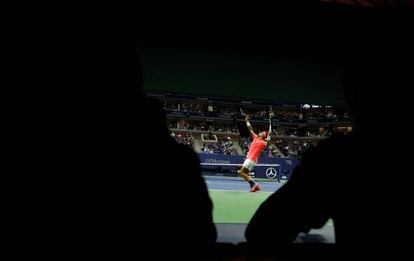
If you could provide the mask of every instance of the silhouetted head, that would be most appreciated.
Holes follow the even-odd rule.
[[[385,119],[393,118],[398,115],[398,100],[403,96],[401,90],[401,73],[394,62],[389,63],[373,60],[363,62],[357,61],[349,65],[344,72],[344,85],[345,97],[350,115],[352,124],[355,130],[359,132],[371,132],[379,127],[377,125]]]
[[[397,12],[392,15],[399,14],[393,19],[389,19],[395,25],[380,29],[382,33],[370,35],[370,39],[363,39],[366,43],[365,46],[375,46],[375,48],[363,48],[359,51],[355,50],[354,54],[350,54],[345,61],[345,68],[343,78],[346,100],[348,104],[350,115],[356,131],[361,132],[372,132],[377,131],[380,124],[384,127],[392,129],[391,124],[381,124],[381,122],[387,122],[392,119],[393,122],[402,122],[411,116],[408,107],[411,103],[411,97],[410,90],[413,80],[412,73],[413,63],[412,40],[408,38],[409,33],[396,33],[394,28],[404,27],[408,20],[403,22],[399,18],[406,19],[409,17],[404,13]],[[404,30],[399,30],[399,32],[404,32]],[[382,41],[374,41],[378,39]],[[407,32],[410,30],[406,28]]]

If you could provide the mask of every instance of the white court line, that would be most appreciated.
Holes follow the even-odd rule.
[[[234,192],[249,193],[253,193],[253,192],[247,191],[234,190],[218,189],[207,189],[210,191],[229,191]],[[258,192],[254,192],[255,193],[262,193],[271,194],[275,192],[272,192],[264,191],[260,191]]]

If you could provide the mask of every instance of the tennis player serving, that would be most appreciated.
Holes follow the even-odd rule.
[[[246,158],[240,170],[238,170],[238,174],[245,180],[250,184],[250,192],[256,192],[261,190],[260,185],[253,180],[249,173],[249,172],[253,170],[262,151],[267,145],[270,140],[270,135],[272,131],[271,128],[271,118],[273,115],[272,111],[269,112],[269,128],[268,132],[265,131],[261,132],[257,135],[254,131],[249,121],[248,115],[245,115],[242,110],[240,109],[242,113],[245,117],[246,125],[249,130],[253,140],[250,145],[248,151]]]

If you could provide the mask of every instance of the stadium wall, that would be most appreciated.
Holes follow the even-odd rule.
[[[274,169],[282,176],[289,176],[292,172],[295,167],[299,164],[299,160],[294,158],[280,158],[260,157],[257,164],[276,164],[280,165]],[[222,155],[216,154],[198,154],[201,163],[217,164],[218,165],[209,167],[203,166],[203,168],[216,168],[222,164],[241,164],[245,161],[245,156]],[[254,174],[255,172],[255,177],[264,178],[269,178],[265,173],[268,172],[269,166],[262,167],[255,167]],[[220,168],[227,169],[235,169],[238,167],[232,166],[224,166],[224,165]]]
[[[143,64],[144,74],[144,90],[151,91],[161,91],[205,95],[235,97],[305,103],[310,102],[314,104],[344,106],[344,101],[342,87],[342,70],[334,66],[316,63],[282,60],[270,57],[198,51],[181,49],[150,47],[140,47],[138,51]]]

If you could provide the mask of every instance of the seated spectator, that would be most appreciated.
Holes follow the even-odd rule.
[[[384,151],[392,151],[400,147],[398,143],[379,143],[382,133],[378,133],[378,122],[392,110],[391,115],[402,121],[407,116],[408,111],[403,115],[397,115],[401,107],[377,106],[392,100],[397,102],[410,92],[405,90],[408,81],[413,81],[406,63],[394,59],[394,48],[391,55],[386,61],[384,53],[367,58],[368,62],[364,64],[359,61],[353,63],[344,73],[346,93],[346,99],[349,105],[355,131],[348,135],[335,134],[328,139],[321,141],[316,148],[310,147],[304,155],[300,165],[296,167],[289,181],[261,204],[248,225],[245,236],[248,242],[259,249],[265,246],[282,246],[293,241],[301,231],[306,233],[313,228],[321,228],[330,219],[334,221],[336,246],[341,247],[341,259],[347,260],[372,258],[372,255],[391,256],[395,259],[402,259],[413,252],[411,245],[403,242],[407,232],[407,226],[411,226],[410,213],[411,205],[409,194],[411,182],[405,185],[406,179],[391,183],[393,188],[384,187],[384,180],[389,179],[389,173],[405,174],[410,167],[406,160],[391,154],[385,155]],[[345,182],[344,177],[354,177],[356,182]],[[399,164],[379,164],[378,162],[398,162]],[[269,220],[280,225],[270,227]],[[392,85],[393,91],[389,90]]]

